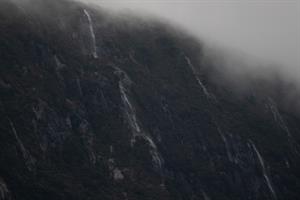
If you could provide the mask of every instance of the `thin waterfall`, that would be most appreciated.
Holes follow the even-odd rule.
[[[274,101],[270,98],[268,98],[268,105],[275,121],[276,122],[277,122],[282,129],[289,135],[287,136],[291,136],[289,129],[284,120],[277,107],[277,106]]]
[[[9,191],[7,186],[3,179],[0,177],[0,198],[1,200],[10,199],[9,197],[10,193],[10,191]]]
[[[270,191],[272,195],[275,200],[277,199],[277,196],[274,189],[273,188],[272,183],[270,179],[267,174],[267,172],[265,166],[264,160],[260,153],[256,147],[257,146],[253,143],[254,142],[250,140],[251,145],[255,152],[257,156],[262,169],[263,175],[264,178]]]
[[[212,98],[212,96],[208,91],[204,84],[202,82],[197,74],[197,73],[194,66],[191,62],[190,58],[186,56],[184,56],[186,61],[191,69],[193,73],[193,74],[197,81],[199,85],[202,89],[204,93],[208,99]]]
[[[89,26],[90,35],[91,35],[93,51],[92,54],[94,58],[98,58],[96,43],[96,39],[94,31],[93,22],[92,24],[92,19],[89,13],[86,9],[84,9],[84,13],[86,16],[88,20]]]
[[[163,161],[159,153],[156,145],[150,136],[143,131],[137,118],[135,107],[133,105],[130,100],[130,96],[129,95],[132,82],[126,73],[119,68],[117,67],[113,67],[117,70],[116,71],[115,73],[119,76],[120,80],[119,81],[119,88],[123,105],[124,109],[124,113],[127,121],[128,121],[132,133],[131,144],[132,145],[134,145],[136,138],[136,137],[140,137],[147,141],[151,148],[150,152],[154,164],[157,169],[161,170],[162,168]]]
[[[207,195],[205,191],[202,190],[202,195],[204,199],[205,200],[210,200],[209,196]]]
[[[35,160],[30,154],[25,147],[23,143],[19,137],[16,130],[14,125],[12,121],[9,119],[8,118],[10,126],[16,140],[20,149],[20,150],[22,153],[23,158],[25,161],[26,166],[30,172],[31,171],[34,170]]]
[[[272,98],[269,97],[267,100],[267,108],[268,106],[272,114],[273,118],[276,123],[278,123],[279,127],[284,131],[285,131],[288,137],[288,140],[291,145],[291,147],[295,147],[293,149],[296,154],[300,155],[298,148],[299,148],[298,144],[294,141],[296,141],[290,131],[287,124],[286,123],[278,108],[278,107]]]
[[[81,84],[79,77],[77,77],[76,80],[76,82],[80,96],[84,96],[83,95]]]
[[[225,145],[226,150],[228,159],[232,162],[233,161],[233,157],[229,148],[229,145],[227,139],[224,135],[221,129],[219,128],[221,127],[217,127],[218,132],[222,139]]]

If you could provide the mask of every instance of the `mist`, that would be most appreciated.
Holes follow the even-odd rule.
[[[287,75],[287,79],[299,80],[300,76],[300,24],[298,21],[300,17],[300,1],[296,0],[272,0],[252,1],[248,0],[236,1],[214,0],[209,1],[203,0],[193,0],[183,1],[175,0],[171,1],[145,0],[79,0],[82,2],[96,4],[101,7],[110,9],[118,13],[123,12],[133,13],[139,16],[152,16],[184,29],[201,40],[211,49],[220,49],[228,55],[237,56],[250,62],[249,66],[259,66],[264,68],[264,72],[275,69],[281,73]]]
[[[266,1],[220,1],[215,0],[209,1],[151,1],[143,0],[139,1],[129,0],[122,1],[114,0],[110,1],[104,0],[74,0],[88,5],[104,18],[103,25],[112,23],[121,28],[130,29],[152,24],[161,25],[168,30],[168,34],[180,34],[180,36],[196,38],[193,42],[200,44],[204,57],[199,55],[198,64],[205,62],[204,68],[212,68],[215,73],[210,73],[209,77],[215,83],[221,86],[225,85],[239,93],[249,94],[255,87],[253,83],[262,80],[266,81],[262,85],[269,83],[279,90],[285,91],[285,94],[276,95],[283,100],[288,110],[294,109],[294,105],[298,104],[300,89],[300,26],[297,21],[300,10],[298,1],[291,1],[274,0]],[[63,3],[70,7],[77,7],[73,0],[62,1],[18,0],[10,0],[26,12],[34,13],[49,24],[49,31],[59,23],[59,19],[53,13],[53,9],[68,19],[73,13],[65,13]],[[104,27],[98,26],[99,30]]]

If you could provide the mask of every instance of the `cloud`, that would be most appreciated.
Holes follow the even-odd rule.
[[[129,10],[133,11],[139,15],[152,15],[168,21],[185,29],[212,46],[219,46],[234,54],[243,54],[244,56],[260,62],[264,65],[277,69],[287,76],[296,80],[300,79],[300,25],[299,21],[300,15],[300,3],[296,0],[263,0],[259,1],[255,0],[232,0],[228,1],[224,0],[188,0],[184,1],[180,0],[107,0],[80,0],[86,3],[94,3],[103,7],[118,11],[123,10]]]

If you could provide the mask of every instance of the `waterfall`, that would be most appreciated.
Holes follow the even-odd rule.
[[[89,25],[89,29],[92,41],[93,49],[93,50],[92,54],[94,58],[98,58],[96,43],[96,39],[94,31],[94,29],[91,17],[89,13],[86,9],[84,9],[84,13],[86,16],[88,20]]]
[[[76,80],[76,82],[80,96],[82,97],[83,95],[81,84],[79,77],[77,77]]]
[[[6,184],[2,178],[0,176],[0,198],[1,200],[10,199],[9,196],[10,198],[10,191],[8,189]]]
[[[298,144],[293,136],[290,131],[287,124],[286,123],[283,117],[279,111],[279,110],[275,102],[269,96],[268,100],[267,105],[269,108],[273,116],[274,121],[278,124],[281,129],[285,131],[288,137],[288,140],[292,148],[293,147],[294,147],[293,150],[296,154],[300,155],[299,148]]]
[[[58,55],[54,55],[54,59],[56,64],[56,68],[57,70],[61,69],[66,65],[62,64],[62,63],[57,56]]]
[[[18,135],[14,125],[12,121],[9,119],[8,118],[10,126],[15,138],[17,142],[21,152],[22,152],[23,159],[25,160],[25,164],[29,171],[33,171],[34,169],[35,164],[35,160],[27,150]]]
[[[277,106],[274,101],[270,98],[268,98],[268,105],[275,121],[276,122],[277,122],[282,129],[289,135],[287,136],[291,136],[290,132],[288,127],[284,121],[284,120],[277,107]]]
[[[227,140],[223,133],[219,127],[217,127],[218,132],[220,135],[225,145],[226,150],[229,161],[233,162],[231,161],[233,161],[233,157],[229,148],[229,145]]]
[[[162,166],[163,162],[159,153],[158,152],[157,147],[156,145],[150,137],[146,135],[141,136],[148,142],[151,148],[150,152],[152,157],[153,162],[154,160],[155,166],[156,168],[161,170],[162,168]]]
[[[271,181],[267,174],[267,172],[265,166],[264,160],[260,153],[256,147],[256,146],[250,139],[250,142],[257,156],[262,169],[263,175],[264,178],[270,191],[272,195],[275,200],[277,199],[277,196],[274,189],[273,189]]]
[[[114,67],[116,71],[115,72],[116,75],[120,78],[119,83],[119,88],[123,105],[124,109],[125,118],[129,124],[132,134],[131,143],[132,146],[135,142],[136,137],[140,137],[147,141],[149,145],[151,148],[150,153],[155,167],[160,170],[162,169],[162,165],[163,161],[159,153],[156,145],[150,136],[143,131],[137,118],[135,107],[133,105],[130,100],[130,87],[132,83],[132,82],[126,73],[119,68],[118,67]]]
[[[185,55],[185,59],[192,71],[194,76],[196,79],[199,85],[208,99],[212,98],[214,97],[210,94],[205,86],[202,82],[197,74],[197,73],[194,66],[191,62],[190,58],[186,56]]]
[[[207,195],[205,191],[202,190],[202,195],[204,199],[205,200],[210,200],[209,196]]]
[[[55,65],[56,63],[55,72],[59,80],[63,87],[65,87],[64,78],[61,74],[60,70],[61,70],[67,66],[61,62],[57,56],[58,55],[54,55]]]

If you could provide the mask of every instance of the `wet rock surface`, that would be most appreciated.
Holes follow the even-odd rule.
[[[209,76],[215,69],[204,55],[202,44],[196,40],[160,23],[148,22],[131,17],[125,19],[72,2],[56,0],[43,2],[38,9],[30,9],[5,1],[0,1],[0,199],[32,200],[37,199],[75,199],[182,200],[190,199],[217,200],[264,200],[271,199],[294,200],[300,198],[299,149],[300,114],[296,112],[291,112],[284,107],[276,94],[278,87],[271,82],[264,82],[271,87],[262,90],[259,84],[252,84],[253,93],[236,94],[230,86],[215,83]]]

